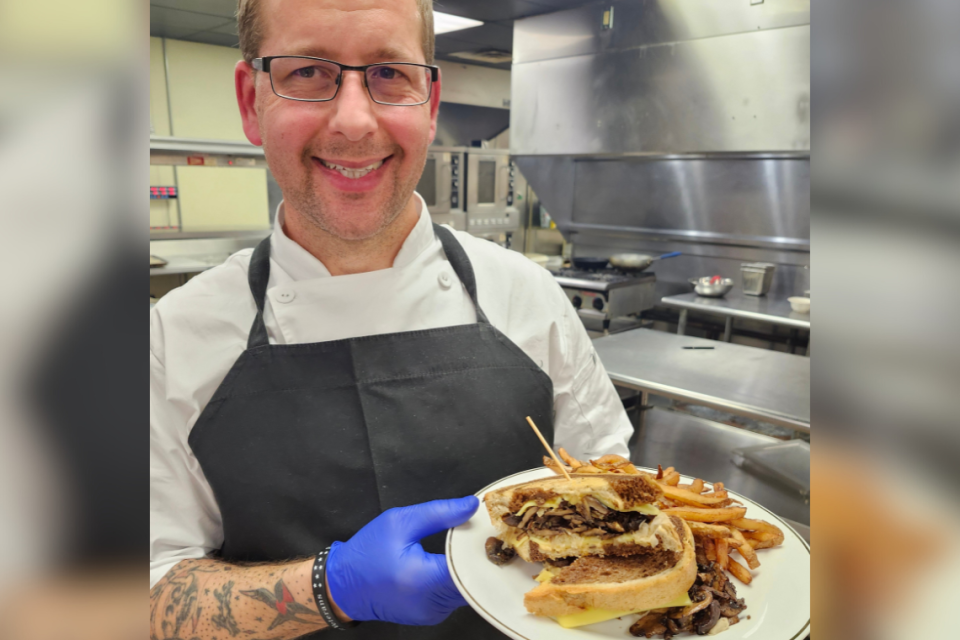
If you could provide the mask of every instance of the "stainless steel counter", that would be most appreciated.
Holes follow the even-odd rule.
[[[164,258],[168,264],[158,267],[152,267],[150,270],[150,277],[170,275],[178,275],[202,272],[215,266],[222,263],[224,259],[217,261],[197,257],[175,256],[176,257]]]
[[[255,247],[260,241],[270,233],[269,229],[252,231],[197,232],[185,233],[177,232],[164,235],[151,236],[150,254],[168,262],[165,266],[151,268],[150,276],[181,275],[201,272],[223,263],[231,255],[243,249]]]
[[[648,329],[638,329],[593,340],[593,344],[609,376],[616,385],[697,404],[809,433],[810,429],[810,361],[805,357],[746,346],[677,335]],[[682,347],[703,347],[699,349],[686,349]]]
[[[780,442],[774,438],[671,411],[660,409],[650,409],[631,449],[631,459],[635,464],[651,468],[673,466],[681,473],[711,482],[722,481],[727,487],[768,508],[782,517],[806,525],[810,523],[810,505],[800,494],[777,482],[738,467],[731,461],[733,449]],[[808,541],[810,530],[806,527],[795,527]]]
[[[726,317],[726,324],[723,341],[729,342],[732,331],[732,322],[734,318],[748,319],[791,328],[810,330],[810,313],[802,314],[793,311],[788,300],[763,296],[750,296],[731,290],[724,298],[711,298],[699,296],[695,293],[690,293],[663,297],[660,302],[665,306],[682,309],[677,334],[684,335],[688,312],[691,310]]]

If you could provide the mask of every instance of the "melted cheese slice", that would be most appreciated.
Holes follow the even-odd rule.
[[[588,608],[582,612],[556,617],[555,619],[563,628],[572,628],[602,622],[620,617],[645,611],[612,611]],[[655,607],[650,608],[655,609],[670,607],[689,606],[692,602],[686,592],[679,597]]]

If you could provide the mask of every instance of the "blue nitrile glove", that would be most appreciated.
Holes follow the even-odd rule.
[[[427,553],[418,542],[423,538],[466,522],[477,509],[479,501],[474,495],[458,499],[438,500],[405,507],[389,509],[367,524],[346,543],[336,542],[332,545],[326,565],[327,585],[333,601],[350,618],[360,621],[376,620],[411,625],[432,625],[440,623],[454,610],[467,604],[452,582],[444,555]]]

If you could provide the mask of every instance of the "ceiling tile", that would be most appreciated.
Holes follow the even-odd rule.
[[[150,29],[151,35],[163,37],[181,38],[190,34],[218,27],[224,24],[224,18],[219,16],[213,16],[150,5]]]
[[[185,39],[190,41],[235,48],[239,47],[239,41],[237,36],[213,31],[202,31],[204,32],[195,33]]]
[[[216,33],[233,35],[234,36],[238,35],[236,20],[232,20],[221,26],[211,30]]]
[[[234,17],[237,6],[236,0],[150,0],[151,6],[155,6],[187,11],[204,14],[225,17]]]

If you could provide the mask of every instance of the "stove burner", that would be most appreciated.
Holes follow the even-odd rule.
[[[639,282],[647,280],[654,276],[653,272],[643,272],[636,274],[628,274],[616,269],[588,270],[573,268],[563,268],[550,271],[555,277],[590,281],[595,282],[618,283],[623,283],[635,281]]]

